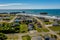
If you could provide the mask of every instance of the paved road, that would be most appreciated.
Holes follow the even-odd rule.
[[[17,17],[16,15],[12,20],[9,20],[11,21],[7,23],[9,23],[13,22]]]
[[[47,27],[52,27],[52,24],[48,24],[50,25],[44,25]]]
[[[50,29],[51,28],[46,27],[51,33],[52,34],[56,35],[58,38],[59,40],[60,38],[60,36],[55,32]]]
[[[39,23],[40,21],[40,23],[44,29],[45,27],[45,26],[43,22],[36,17],[33,18],[36,19]]]
[[[57,33],[53,31],[49,28],[45,26],[43,27],[47,28],[50,32],[50,33],[55,35],[59,38],[57,39],[60,39],[60,37]],[[45,25],[41,20],[35,17],[33,17],[43,25]]]
[[[44,23],[43,25],[43,22],[37,18],[35,16],[34,18],[39,22],[40,22],[43,27],[48,29],[50,32],[43,32],[37,33],[39,32],[29,33],[30,32],[26,33],[22,33],[10,34],[5,34],[9,37],[10,35],[12,40],[13,40],[13,38],[17,36],[18,38],[18,40],[22,40],[22,36],[27,35],[34,36],[38,36],[40,34],[44,35],[45,34],[49,34],[47,33],[55,34],[60,40],[60,36],[56,33],[47,27],[46,27]],[[15,16],[10,22],[10,23],[14,21],[14,19],[18,16]]]
[[[4,34],[7,35],[9,39],[14,40],[15,37],[15,40],[17,39],[18,40],[22,40],[22,36],[26,35],[30,35],[31,37],[35,36],[39,36],[40,34],[45,35],[43,34],[48,34],[50,32],[39,32],[41,33],[37,32],[32,33],[28,32],[29,33],[21,33],[9,34]],[[44,40],[43,37],[42,39]]]

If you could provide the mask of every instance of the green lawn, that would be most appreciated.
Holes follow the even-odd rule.
[[[10,19],[12,19],[16,16],[10,16]]]
[[[54,23],[52,22],[43,22],[48,25]]]
[[[7,38],[7,36],[5,34],[1,33],[0,34],[0,40],[6,40]]]
[[[38,28],[36,24],[35,25],[35,29],[39,32],[49,32],[49,30],[45,28]]]
[[[44,30],[43,28],[41,29],[45,32],[49,32],[49,30],[45,28]]]
[[[56,26],[56,27],[53,26],[48,28],[52,29],[50,30],[56,31],[60,31],[60,26]]]
[[[20,24],[20,32],[23,33],[28,32],[28,28],[26,24]]]
[[[26,36],[22,36],[22,40],[31,40],[31,37],[28,35],[24,35]]]
[[[12,27],[10,23],[2,23],[2,26],[0,26],[0,32],[5,33],[15,33],[15,32],[19,33],[20,31],[20,26],[18,26]]]
[[[39,32],[49,32],[49,30],[47,29],[39,28],[35,29]]]

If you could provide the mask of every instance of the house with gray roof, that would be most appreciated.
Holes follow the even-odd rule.
[[[29,31],[34,29],[34,25],[32,24],[28,24],[28,29]]]
[[[33,36],[31,40],[42,40],[42,37],[40,36],[34,36],[34,38]]]

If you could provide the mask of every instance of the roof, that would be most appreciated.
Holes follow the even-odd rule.
[[[33,30],[33,26],[35,25],[32,24],[28,24],[28,28],[29,30]]]
[[[54,38],[50,38],[50,40],[57,40]]]
[[[45,36],[43,37],[45,38],[51,38],[47,35]]]
[[[21,21],[23,20],[16,19],[13,21]]]
[[[32,37],[32,39],[30,40],[42,40],[41,36],[36,36]]]

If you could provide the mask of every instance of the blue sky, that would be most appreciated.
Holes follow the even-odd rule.
[[[60,0],[0,0],[0,9],[60,9]]]

